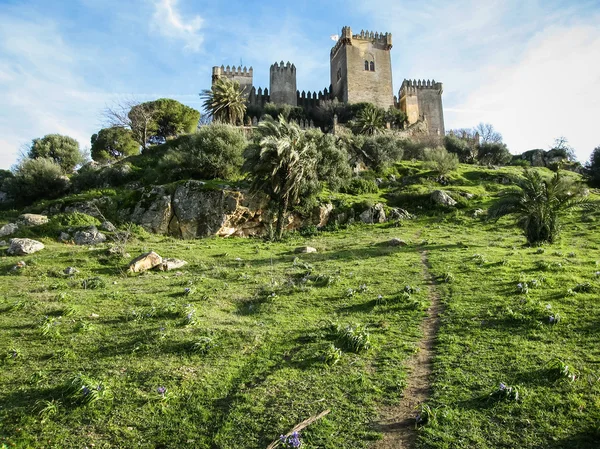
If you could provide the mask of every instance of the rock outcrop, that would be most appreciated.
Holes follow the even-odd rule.
[[[132,260],[129,265],[129,271],[136,273],[146,271],[159,266],[163,263],[163,259],[160,255],[153,251],[145,253]]]
[[[382,223],[386,221],[386,217],[383,204],[377,203],[360,214],[359,219],[364,223],[370,224],[375,223]]]
[[[100,232],[98,230],[95,226],[91,226],[85,229],[77,231],[73,236],[73,240],[76,245],[94,245],[102,243],[106,241],[106,236]]]

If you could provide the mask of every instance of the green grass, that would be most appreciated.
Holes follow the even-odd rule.
[[[149,250],[190,262],[180,273],[151,272],[129,276],[125,270],[128,261],[107,254],[105,247],[89,248],[66,245],[40,236],[47,249],[23,258],[8,257],[0,249],[0,446],[74,448],[85,447],[262,448],[303,420],[329,408],[331,413],[301,432],[304,448],[369,448],[381,435],[375,430],[379,406],[399,404],[407,377],[402,364],[415,352],[428,301],[420,250],[426,250],[444,307],[435,351],[433,393],[427,404],[430,419],[419,431],[419,448],[595,448],[600,437],[600,311],[597,300],[600,289],[600,237],[597,212],[568,216],[560,242],[540,249],[524,247],[524,239],[508,218],[492,225],[472,216],[474,209],[487,207],[505,184],[498,184],[498,176],[518,175],[520,168],[483,169],[462,165],[450,178],[449,191],[476,194],[455,211],[408,204],[418,219],[372,226],[353,226],[304,238],[297,234],[278,244],[255,239],[211,239],[186,241],[140,233],[126,248],[132,257]],[[386,187],[378,193],[354,198],[338,195],[344,203],[410,198],[437,187],[419,164],[404,163],[398,168],[415,177],[415,183]],[[501,382],[519,392],[519,396],[494,394]],[[292,250],[301,245],[315,246],[319,253],[297,255]],[[408,242],[406,247],[390,247],[382,244],[395,236]],[[80,270],[73,278],[61,273],[69,265]],[[26,268],[12,270],[19,259],[26,261]],[[406,285],[419,289],[407,297],[404,293]],[[31,229],[27,235],[43,235],[43,230]]]

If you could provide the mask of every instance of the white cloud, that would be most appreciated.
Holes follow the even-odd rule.
[[[184,42],[184,50],[195,52],[200,51],[203,43],[203,37],[200,31],[202,29],[203,21],[201,17],[197,15],[185,21],[181,14],[177,9],[178,0],[155,0],[155,12],[153,18],[153,27],[160,32],[163,36],[176,40],[180,40]]]
[[[83,147],[88,146],[91,134],[97,130],[98,114],[105,102],[105,97],[95,92],[78,73],[80,63],[85,56],[77,54],[71,47],[64,42],[54,24],[50,20],[34,19],[24,20],[13,17],[0,18],[0,64],[3,68],[0,77],[0,102],[3,106],[0,116],[0,127],[2,134],[0,144],[0,167],[8,168],[16,161],[20,148],[35,138],[50,133],[59,133],[69,135],[77,139]]]
[[[555,137],[565,135],[574,147],[580,160],[585,162],[594,147],[600,144],[593,122],[600,114],[600,90],[593,88],[600,83],[600,31],[597,27],[600,17],[597,11],[590,11],[591,2],[582,2],[499,0],[458,0],[454,2],[431,0],[425,4],[412,0],[382,0],[376,4],[362,0],[354,0],[357,7],[383,30],[393,32],[394,47],[392,54],[396,91],[403,78],[433,78],[444,83],[445,128],[473,127],[480,122],[490,122],[502,133],[511,151],[517,153],[534,148],[547,148]]]

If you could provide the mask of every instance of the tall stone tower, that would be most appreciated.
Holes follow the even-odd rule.
[[[280,63],[274,63],[270,68],[270,102],[277,104],[286,104],[294,106],[297,106],[297,94],[296,71],[295,65],[281,61]]]
[[[399,92],[400,104],[400,109],[407,114],[407,119],[409,124],[413,124],[420,120],[426,120],[430,136],[431,135],[445,136],[445,131],[442,102],[443,84],[434,80],[404,80]]]
[[[212,68],[212,85],[214,85],[217,80],[222,77],[239,82],[241,88],[244,89],[244,94],[248,96],[253,85],[253,68],[241,67],[230,66],[224,67],[223,65],[220,67],[216,66]]]
[[[392,72],[390,51],[392,47],[392,35],[388,33],[383,34],[364,31],[354,36],[350,27],[343,27],[340,38],[332,49],[330,55],[330,60],[332,96],[342,102],[348,103],[369,102],[387,110],[390,106],[394,105],[392,81]]]

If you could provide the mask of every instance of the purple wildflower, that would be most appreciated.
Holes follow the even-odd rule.
[[[87,396],[91,391],[88,386],[84,386],[82,389],[82,394],[85,396]]]
[[[166,392],[166,388],[162,386],[160,387],[158,387],[157,390],[158,394],[162,395],[163,397]]]
[[[297,432],[293,432],[291,436],[289,437],[288,441],[288,445],[289,445],[294,448],[297,448],[301,446],[301,442],[299,437],[299,433]]]
[[[499,390],[501,391],[505,391],[507,387],[504,383],[501,382],[499,386]]]

